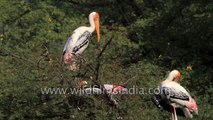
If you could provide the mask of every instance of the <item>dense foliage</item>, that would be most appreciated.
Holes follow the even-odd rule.
[[[108,83],[113,84],[122,84],[129,80],[131,81],[126,86],[130,88],[134,86],[147,89],[156,87],[166,76],[173,69],[181,70],[182,76],[181,84],[188,89],[197,101],[199,109],[199,116],[194,117],[195,120],[213,120],[213,35],[212,19],[213,3],[209,0],[181,0],[175,1],[169,0],[165,1],[159,0],[0,0],[0,90],[0,119],[104,119],[128,119],[153,120],[157,119],[164,120],[169,120],[171,116],[169,113],[161,111],[153,105],[148,94],[138,95],[126,95],[119,98],[119,106],[115,107],[106,98],[106,96],[96,95],[92,96],[63,94],[42,94],[41,88],[73,88],[79,80],[86,80],[92,84],[96,83],[101,84]],[[85,61],[78,71],[69,71],[61,64],[61,59],[63,47],[67,39],[76,28],[83,25],[89,26],[88,19],[88,14],[93,11],[98,11],[100,15],[101,31],[101,45],[96,44],[97,39],[94,33],[89,46],[83,54]],[[111,37],[112,40],[106,48],[100,58],[98,56]],[[182,120],[186,118],[178,117]]]

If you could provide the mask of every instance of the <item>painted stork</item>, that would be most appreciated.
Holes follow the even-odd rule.
[[[160,94],[152,95],[152,101],[160,108],[167,110],[167,111],[172,112],[172,120],[177,120],[177,115],[183,116],[187,118],[192,118],[193,116],[192,112],[193,113],[198,114],[198,109],[197,105],[195,101],[190,95],[185,88],[181,86],[178,82],[178,78],[179,79],[181,75],[179,71],[175,70],[173,70],[169,75],[166,80],[164,80],[158,88],[160,89]]]
[[[110,84],[96,85],[90,85],[86,82],[88,81],[81,81],[77,84],[77,88],[80,88],[86,92],[84,93],[93,94],[91,93],[97,94],[95,93],[100,94],[98,93],[103,94],[105,92],[109,94],[115,95],[121,93],[127,92],[127,88],[125,86],[121,85]]]
[[[117,94],[118,95],[128,94],[128,90],[125,86],[121,85],[110,84],[96,85],[90,85],[86,82],[88,81],[81,81],[77,84],[77,88],[81,88],[82,91],[80,92],[83,94],[103,94],[107,93],[108,94],[110,99],[112,100],[115,105],[118,105],[118,103],[116,99],[114,98]]]
[[[73,33],[68,39],[64,47],[63,52],[63,63],[66,64],[71,64],[70,69],[76,69],[76,63],[77,61],[75,57],[80,55],[88,46],[90,38],[91,37],[93,32],[96,30],[97,33],[98,43],[100,42],[100,38],[99,23],[99,14],[96,12],[91,12],[89,16],[90,27],[82,26],[76,29]]]

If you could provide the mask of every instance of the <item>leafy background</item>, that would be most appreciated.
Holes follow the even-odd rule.
[[[136,86],[146,89],[156,87],[166,76],[173,69],[178,69],[182,72],[181,84],[188,89],[197,101],[199,109],[199,115],[194,117],[195,120],[209,120],[213,119],[213,58],[212,18],[213,4],[211,0],[178,0],[180,1],[166,0],[78,0],[0,0],[0,90],[0,119],[98,119],[108,119],[153,120],[158,119],[163,120],[167,120],[171,119],[171,114],[167,112],[162,112],[152,104],[148,95],[126,95],[119,98],[119,106],[115,107],[103,96],[91,96],[59,94],[41,94],[41,88],[65,88],[74,87],[79,80],[86,80],[93,85],[95,82],[90,80],[95,77],[94,72],[89,67],[96,68],[99,63],[99,69],[97,83],[102,84],[106,83],[115,84],[122,84],[131,78],[131,81],[126,85],[129,87]],[[62,49],[67,39],[75,28],[84,25],[89,26],[88,16],[91,11],[98,11],[100,15],[101,31],[101,44],[98,46],[95,33],[93,36],[89,46],[83,54],[83,56],[86,61],[78,71],[68,71],[61,63]],[[97,60],[97,56],[112,36],[112,41],[106,48],[100,59]],[[180,120],[185,120],[185,118],[179,117]]]

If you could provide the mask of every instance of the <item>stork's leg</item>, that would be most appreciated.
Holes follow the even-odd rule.
[[[171,106],[172,116],[172,120],[176,119],[174,117],[174,113],[173,106]]]
[[[177,117],[175,105],[172,105],[171,110],[172,108],[172,120],[177,120]]]
[[[173,106],[174,116],[175,120],[177,120],[177,117],[176,110],[175,106]]]

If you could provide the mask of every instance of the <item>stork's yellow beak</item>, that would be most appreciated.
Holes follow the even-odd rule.
[[[99,21],[99,15],[100,14],[96,13],[94,18],[95,26],[97,34],[98,39],[98,43],[100,43],[100,35],[99,24],[100,26]]]

